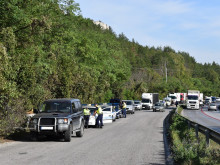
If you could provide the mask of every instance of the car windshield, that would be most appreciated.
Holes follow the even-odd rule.
[[[215,104],[211,103],[210,106],[215,106]]]
[[[134,104],[140,104],[140,101],[135,101]]]
[[[110,113],[111,109],[112,108],[104,108],[103,111],[109,111]]]
[[[161,106],[161,104],[160,103],[156,103],[155,106]]]
[[[47,113],[55,112],[60,113],[70,113],[71,109],[71,103],[66,101],[59,102],[58,100],[57,102],[55,101],[53,102],[45,102],[41,105],[40,110],[40,112]]]
[[[132,102],[130,101],[126,101],[126,105],[132,105]]]
[[[198,100],[198,96],[192,95],[188,95],[188,100]]]

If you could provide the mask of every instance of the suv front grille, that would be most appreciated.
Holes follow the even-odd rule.
[[[41,118],[40,121],[40,125],[54,125],[55,123],[55,118]]]

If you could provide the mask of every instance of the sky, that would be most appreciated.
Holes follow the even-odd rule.
[[[220,0],[143,0],[74,0],[78,3],[81,10],[81,15],[85,18],[89,18],[96,21],[101,21],[110,26],[117,35],[123,33],[130,41],[133,39],[141,45],[151,47],[160,47],[169,46],[177,52],[180,51],[187,52],[191,56],[195,58],[196,62],[204,64],[205,63],[212,63],[213,61],[220,64]]]

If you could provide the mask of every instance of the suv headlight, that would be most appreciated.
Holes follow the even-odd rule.
[[[68,119],[66,118],[62,119],[58,119],[58,124],[67,124],[68,123]]]

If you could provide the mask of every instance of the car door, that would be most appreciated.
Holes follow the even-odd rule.
[[[112,107],[113,118],[115,121],[116,117],[116,111],[114,107]]]
[[[77,129],[79,129],[81,125],[81,117],[83,113],[83,111],[80,101],[76,101],[75,104],[77,108],[76,117],[76,121],[77,119],[76,124]]]
[[[76,103],[74,102],[72,102],[72,117],[71,115],[73,125],[73,129],[74,131],[78,128],[77,124],[78,124],[77,118],[78,120],[77,115],[78,109]]]

